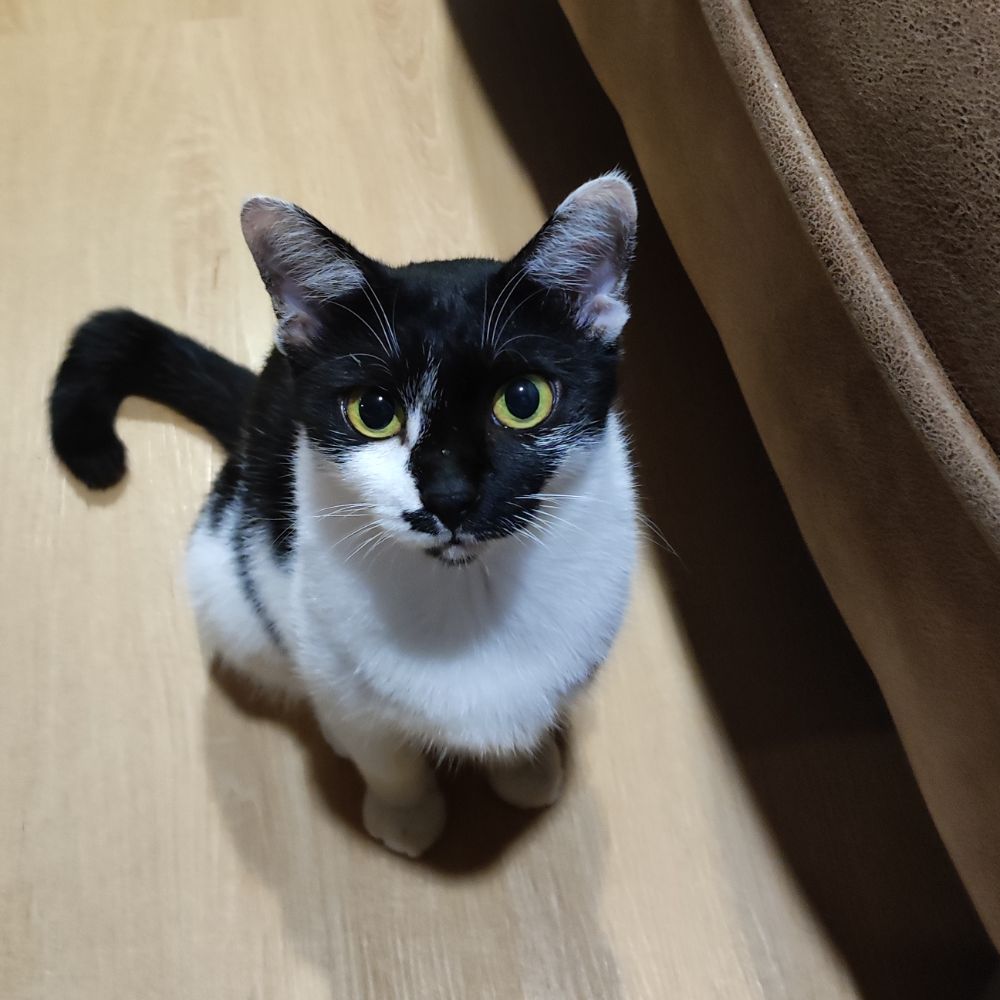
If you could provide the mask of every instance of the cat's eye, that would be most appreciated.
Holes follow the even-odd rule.
[[[494,399],[493,414],[499,423],[509,428],[521,430],[533,428],[538,425],[548,417],[552,410],[554,402],[554,392],[550,383],[540,375],[523,375],[512,380],[502,387]]]
[[[346,398],[345,411],[348,421],[354,429],[364,436],[373,439],[385,439],[396,435],[401,431],[403,423],[403,413],[401,407],[392,394],[381,388],[357,388]]]

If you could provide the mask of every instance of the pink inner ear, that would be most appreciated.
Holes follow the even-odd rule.
[[[318,336],[320,328],[317,319],[306,311],[297,310],[289,311],[285,310],[282,314],[278,327],[276,336],[279,349],[283,351],[290,346],[304,346],[309,344]]]
[[[594,262],[582,275],[578,313],[580,323],[605,339],[611,339],[619,334],[630,317],[629,310],[620,297],[620,288],[623,278],[610,259],[599,256],[588,248],[589,253],[581,254],[582,259]]]
[[[590,300],[588,314],[585,318],[588,326],[603,339],[610,340],[616,338],[621,332],[630,317],[630,312],[626,304],[621,300],[609,294],[599,294]]]

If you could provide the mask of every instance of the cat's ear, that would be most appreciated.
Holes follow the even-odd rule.
[[[321,329],[321,315],[325,304],[348,295],[362,286],[365,280],[360,264],[365,258],[347,242],[334,234],[307,212],[293,204],[272,198],[259,196],[248,199],[243,205],[241,219],[243,233],[273,304],[278,321],[277,343],[282,352],[314,342]]]
[[[612,171],[580,186],[562,202],[542,229],[515,260],[538,284],[564,293],[570,305],[574,321],[582,331],[610,342],[617,337],[630,316],[625,297],[627,276],[635,248],[637,209],[634,190],[622,172]]]

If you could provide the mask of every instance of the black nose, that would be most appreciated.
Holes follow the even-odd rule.
[[[475,491],[471,484],[452,479],[448,479],[441,483],[429,486],[420,494],[425,509],[436,516],[449,530],[455,531],[465,515],[476,499]]]

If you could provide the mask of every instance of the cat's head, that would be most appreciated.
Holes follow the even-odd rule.
[[[603,433],[615,395],[620,333],[629,316],[624,290],[635,243],[636,201],[625,176],[613,171],[574,190],[527,245],[511,261],[451,260],[390,267],[368,258],[297,206],[269,198],[251,198],[242,209],[243,231],[278,315],[277,344],[292,371],[298,417],[311,447],[325,457],[365,511],[397,540],[452,564],[471,562],[488,542],[528,529],[546,483],[571,461],[582,461]]]

